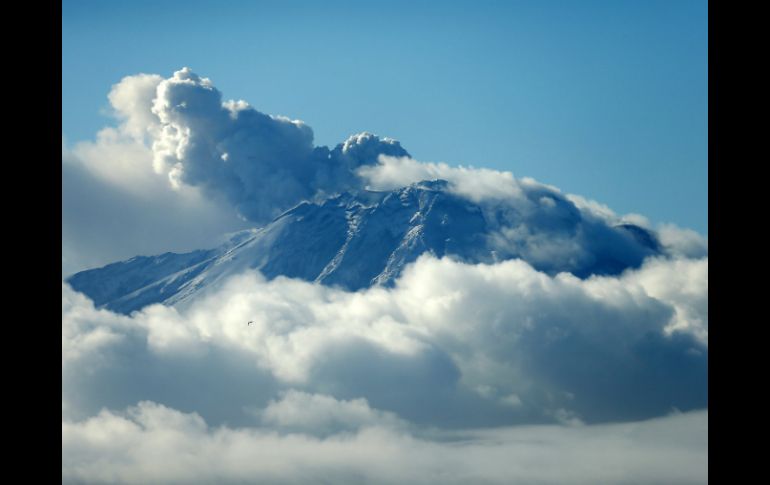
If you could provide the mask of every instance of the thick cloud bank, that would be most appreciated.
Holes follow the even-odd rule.
[[[62,361],[63,477],[67,480],[134,482],[238,481],[248,477],[287,483],[325,476],[328,480],[425,483],[474,481],[509,482],[513,477],[556,483],[663,481],[681,483],[701,481],[705,473],[706,415],[689,413],[647,423],[609,425],[601,423],[639,420],[707,408],[708,259],[657,259],[618,277],[577,278],[565,273],[551,277],[518,260],[479,266],[424,255],[392,287],[350,292],[283,277],[268,281],[256,272],[246,272],[184,310],[155,305],[127,317],[95,308],[87,298],[62,286]],[[390,464],[400,461],[408,465],[394,468]]]

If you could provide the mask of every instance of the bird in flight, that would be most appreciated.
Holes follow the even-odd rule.
[[[248,327],[252,322],[253,324],[253,321],[249,321],[247,324]]]

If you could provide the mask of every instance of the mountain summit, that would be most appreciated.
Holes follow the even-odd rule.
[[[593,275],[617,274],[628,268],[638,267],[646,256],[663,253],[654,233],[633,224],[612,224],[577,207],[561,193],[545,186],[532,186],[519,201],[495,200],[474,202],[454,192],[445,180],[422,181],[393,191],[363,190],[343,193],[322,200],[302,202],[264,226],[231,235],[226,243],[216,248],[182,254],[168,253],[156,256],[140,256],[73,275],[66,281],[76,290],[90,297],[97,306],[126,314],[153,303],[182,306],[203,292],[215,287],[228,276],[254,268],[269,278],[284,276],[355,290],[377,285],[392,285],[405,267],[423,253],[453,258],[470,263],[489,263],[519,257],[537,269],[550,274],[569,272],[581,278]]]

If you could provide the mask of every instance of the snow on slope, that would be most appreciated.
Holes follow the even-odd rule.
[[[371,286],[392,284],[406,265],[426,251],[439,257],[448,256],[472,263],[489,262],[520,257],[537,269],[551,274],[568,271],[582,278],[594,274],[617,274],[627,268],[639,266],[645,257],[661,251],[655,235],[644,229],[630,224],[613,225],[580,210],[560,193],[540,185],[527,193],[528,203],[515,205],[504,201],[475,203],[451,192],[444,180],[420,182],[397,190],[383,192],[363,191],[345,193],[317,202],[303,202],[263,227],[239,232],[218,248],[182,254],[167,253],[159,256],[140,257],[75,274],[67,280],[73,288],[92,298],[97,306],[126,314],[153,303],[183,306],[203,291],[214,288],[227,277],[251,269],[257,269],[269,278],[284,276],[357,290]]]

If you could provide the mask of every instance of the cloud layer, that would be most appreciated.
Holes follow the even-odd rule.
[[[567,274],[551,277],[518,260],[478,266],[424,256],[408,269],[393,289],[375,288],[353,293],[282,277],[269,281],[250,271],[183,311],[156,304],[129,317],[94,308],[90,300],[62,285],[62,417],[64,482],[178,483],[223,482],[260,479],[284,483],[308,480],[432,483],[507,482],[515,478],[550,483],[642,482],[697,483],[706,473],[707,413],[692,412],[651,421],[610,425],[607,421],[636,420],[706,407],[708,338],[707,280],[708,260],[651,260],[640,269],[615,277],[577,278]]]
[[[91,302],[65,285],[62,290],[62,346],[64,397],[75,417],[91,414],[104,405],[121,408],[145,399],[195,409],[208,420],[238,422],[249,420],[240,406],[264,406],[280,388],[327,394],[349,402],[362,397],[375,407],[411,422],[433,426],[465,426],[578,420],[586,423],[648,418],[676,409],[688,410],[707,406],[708,308],[708,260],[655,260],[618,278],[604,277],[581,280],[566,273],[551,277],[516,259],[493,265],[470,265],[422,256],[391,289],[375,288],[354,293],[281,277],[268,282],[256,272],[247,272],[183,310],[154,304],[128,318],[94,308]],[[103,390],[90,387],[103,382],[129,382],[128,386],[109,394],[109,402],[104,401]],[[212,383],[226,376],[230,385],[214,385],[221,394],[212,399]],[[235,384],[240,379],[257,387],[246,390]],[[173,382],[162,377],[174,374]]]
[[[549,267],[583,264],[589,244],[604,243],[597,251],[612,257],[620,246],[613,238],[642,236],[606,229],[624,222],[649,227],[641,216],[618,216],[603,205],[506,172],[416,162],[396,141],[362,133],[331,149],[313,146],[313,131],[300,121],[263,114],[241,101],[225,101],[210,81],[184,69],[167,78],[154,75],[128,76],[108,95],[120,125],[102,130],[95,141],[63,146],[63,271],[143,253],[206,248],[222,233],[262,223],[301,201],[349,189],[391,189],[421,180],[446,179],[450,192],[474,202],[496,226],[489,236],[500,255],[517,254],[525,258],[474,264],[425,254],[405,269],[392,287],[373,287],[354,292],[281,276],[269,280],[253,269],[237,274],[183,308],[153,305],[127,316],[95,308],[91,300],[62,284],[62,478],[64,483],[237,483],[245,481],[407,483],[702,483],[707,479],[708,241],[691,231],[660,225],[656,236],[665,256],[646,258],[642,266],[613,276],[578,277]]]
[[[83,422],[62,422],[63,457],[62,483],[92,482],[105,483],[414,483],[550,483],[573,484],[612,483],[706,483],[707,477],[708,415],[704,412],[675,415],[646,422],[574,428],[546,426],[472,430],[459,435],[442,434],[439,439],[427,439],[374,423],[352,432],[321,438],[303,434],[287,434],[260,427],[235,428],[210,426],[199,416],[145,401],[122,412],[105,411]]]

